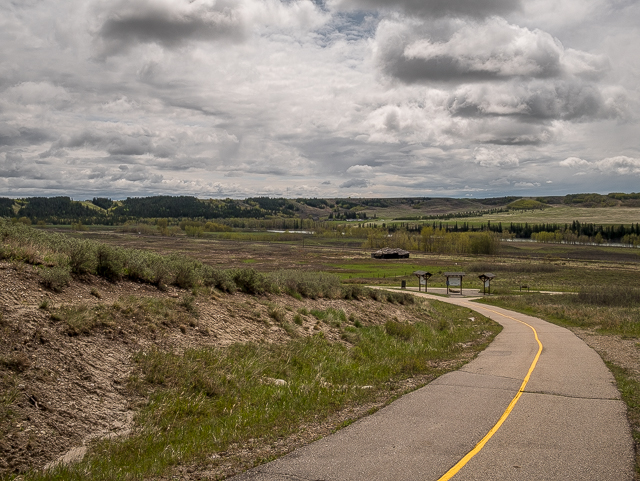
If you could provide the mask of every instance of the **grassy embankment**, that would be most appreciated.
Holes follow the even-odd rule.
[[[78,465],[57,468],[49,473],[28,475],[25,479],[143,479],[163,475],[177,465],[216,465],[211,454],[227,451],[231,446],[267,443],[296,432],[307,423],[316,421],[352,404],[371,402],[382,395],[390,399],[402,393],[394,392],[395,384],[408,377],[420,374],[440,375],[439,370],[431,367],[431,361],[456,358],[461,343],[473,341],[485,328],[496,334],[498,328],[484,318],[473,325],[463,319],[459,310],[443,304],[421,306],[430,321],[412,325],[389,321],[385,326],[357,327],[357,319],[350,322],[341,310],[311,313],[327,322],[341,322],[345,325],[343,337],[348,345],[331,343],[319,336],[293,340],[283,345],[238,344],[224,349],[190,349],[181,354],[153,350],[141,353],[136,357],[137,372],[130,380],[130,388],[150,399],[138,415],[136,433],[123,441],[103,441],[93,446],[90,456]],[[484,348],[487,339],[475,349]]]
[[[419,301],[404,293],[389,293],[340,284],[337,276],[283,271],[263,274],[251,269],[218,270],[182,256],[165,256],[134,249],[124,249],[47,233],[0,221],[0,257],[15,262],[27,262],[40,267],[42,281],[52,289],[65,289],[70,277],[92,273],[116,282],[123,278],[156,284],[160,289],[169,284],[191,289],[196,296],[210,288],[228,292],[239,290],[256,295],[285,292],[297,299],[314,297],[349,299],[371,298],[377,301],[407,304],[424,322],[407,324],[390,320],[383,326],[363,326],[355,316],[347,317],[343,311],[329,308],[321,311],[299,310],[297,316],[313,316],[319,321],[341,326],[343,343],[331,343],[321,335],[293,339],[281,345],[237,344],[228,348],[193,348],[178,354],[155,349],[140,352],[135,361],[137,366],[129,381],[130,389],[149,400],[138,414],[133,434],[126,439],[97,442],[82,462],[72,466],[60,466],[46,473],[28,473],[24,479],[144,479],[165,475],[178,465],[216,465],[212,453],[227,451],[231,446],[250,445],[290,435],[309,422],[315,422],[351,405],[398,396],[397,383],[412,376],[424,375],[425,382],[443,372],[439,362],[449,360],[447,369],[452,369],[484,347],[501,328],[487,319],[478,317],[470,324],[467,310],[448,305]],[[73,334],[91,335],[93,330],[123,322],[156,323],[181,323],[198,317],[192,301],[130,299],[91,308],[76,304],[53,310],[53,317]],[[277,309],[269,314],[278,323]]]

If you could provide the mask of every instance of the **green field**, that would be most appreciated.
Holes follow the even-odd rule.
[[[408,286],[417,287],[417,278],[412,273],[418,269],[433,273],[427,284],[431,287],[445,287],[445,277],[441,274],[448,271],[461,271],[467,273],[462,283],[465,288],[483,288],[478,276],[488,271],[497,274],[491,285],[493,293],[507,293],[518,291],[525,285],[531,290],[566,292],[577,292],[584,288],[600,286],[604,289],[622,289],[636,285],[640,275],[639,254],[636,249],[601,247],[586,248],[564,245],[556,247],[542,244],[519,243],[509,251],[495,257],[421,255],[417,259],[403,260],[375,260],[363,257],[347,259],[343,262],[331,262],[323,264],[322,270],[338,275],[343,282],[397,286],[405,279]],[[531,250],[530,246],[538,247],[537,251]]]
[[[472,225],[486,224],[487,221],[506,224],[511,223],[556,223],[561,224],[570,223],[576,220],[582,223],[605,224],[634,224],[640,222],[640,208],[626,207],[585,208],[561,205],[542,210],[516,211],[489,213],[479,217],[454,218],[443,222],[450,224],[467,222]],[[422,221],[431,224],[432,221]],[[413,215],[422,215],[417,212]],[[403,221],[407,223],[416,221]]]

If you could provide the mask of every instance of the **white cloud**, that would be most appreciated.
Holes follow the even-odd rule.
[[[503,148],[491,148],[479,147],[474,150],[473,161],[483,167],[517,167],[519,164],[519,158],[515,153],[510,152]]]
[[[368,165],[355,165],[350,167],[345,171],[349,174],[354,175],[368,175],[372,173],[374,168]]]
[[[538,182],[516,182],[514,185],[514,187],[519,188],[527,188],[540,187],[541,184]]]
[[[406,46],[403,53],[404,59],[417,59],[433,65],[449,63],[451,75],[470,75],[504,77],[524,76],[531,77],[540,77],[555,76],[559,74],[562,54],[562,47],[559,42],[547,33],[537,30],[533,31],[509,24],[503,19],[492,18],[484,22],[463,24],[447,41],[432,41],[428,39],[418,39]]]
[[[380,23],[376,36],[376,49],[378,62],[386,73],[407,83],[436,81],[455,82],[518,78],[557,78],[567,75],[577,75],[589,78],[599,78],[610,68],[606,57],[571,48],[565,49],[561,42],[545,31],[513,25],[498,16],[479,21],[453,20],[436,24],[425,22],[395,20],[385,20]]]
[[[640,158],[633,158],[625,156],[616,156],[614,157],[606,158],[593,163],[593,166],[598,170],[603,173],[609,174],[614,173],[620,175],[636,175],[640,174]]]
[[[577,167],[588,166],[589,162],[583,159],[575,157],[569,157],[559,162],[559,165],[563,167]]]

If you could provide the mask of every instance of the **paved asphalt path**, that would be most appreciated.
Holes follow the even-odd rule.
[[[231,479],[235,481],[313,481],[439,480],[483,439],[501,417],[520,389],[539,348],[532,329],[517,320],[527,323],[536,330],[543,349],[523,393],[502,425],[475,456],[450,479],[456,480],[559,480],[620,481],[633,480],[634,458],[631,433],[626,417],[626,409],[615,386],[613,377],[597,354],[569,331],[536,318],[494,307],[481,305],[462,298],[444,298],[421,294],[427,297],[467,307],[499,322],[505,327],[489,347],[461,369],[442,376],[420,389],[404,396],[383,409],[331,435],[299,449],[280,459],[253,469]]]

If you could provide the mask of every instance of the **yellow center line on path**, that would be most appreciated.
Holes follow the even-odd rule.
[[[525,322],[512,317],[490,309],[484,308],[488,311],[516,321],[529,327],[533,332],[539,347],[536,355],[520,387],[518,392],[512,400],[498,421],[479,443],[455,465],[441,477],[437,481],[445,481],[450,479],[462,469],[475,455],[479,453],[484,446],[497,431],[508,417],[520,398],[528,382],[531,375],[535,368],[543,348],[542,344],[539,339],[537,332],[534,327]]]

